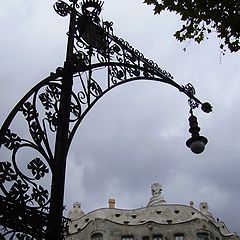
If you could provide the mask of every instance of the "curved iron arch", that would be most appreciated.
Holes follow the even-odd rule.
[[[69,112],[70,116],[67,120],[69,124],[66,154],[78,127],[85,116],[99,99],[112,89],[125,83],[142,80],[159,82],[171,85],[189,97],[189,104],[191,109],[204,105],[203,111],[210,112],[211,106],[201,102],[195,95],[195,91],[191,83],[182,86],[175,82],[170,74],[148,59],[141,53],[124,40],[113,35],[112,22],[96,22],[96,16],[85,16],[76,11],[77,0],[71,0],[71,7],[60,0],[55,6],[55,10],[62,16],[71,15],[69,35],[69,41],[73,43],[68,45],[67,59],[63,68],[59,68],[32,88],[18,103],[11,112],[4,123],[0,131],[0,149],[3,153],[4,159],[0,159],[0,187],[1,191],[0,198],[0,215],[4,217],[0,219],[0,229],[4,232],[2,236],[16,236],[25,237],[30,235],[35,239],[45,239],[49,220],[49,214],[51,210],[50,201],[52,197],[49,191],[52,173],[55,169],[54,156],[57,132],[60,125],[61,113],[60,108],[62,91],[65,91],[67,74],[73,80],[70,92]],[[35,155],[24,164],[17,159],[18,153],[24,148],[31,148]],[[23,126],[18,132],[14,131],[15,121],[19,124],[19,119],[26,124],[24,132]],[[42,185],[46,178],[49,186]],[[96,75],[104,77],[99,79]],[[22,131],[23,136],[19,135]]]
[[[97,101],[101,98],[111,90],[117,87],[126,83],[140,81],[151,81],[163,83],[172,85],[173,86],[181,92],[184,92],[189,98],[189,100],[193,101],[195,105],[193,106],[196,106],[200,104],[202,104],[202,102],[190,93],[189,92],[185,90],[185,86],[181,86],[176,83],[176,82],[163,79],[161,79],[154,77],[133,77],[120,82],[119,82],[109,87],[102,91],[101,91],[100,95],[93,100],[89,105],[87,108],[81,115],[76,122],[69,135],[69,148],[72,141],[77,130],[81,122],[89,111],[90,111]],[[186,87],[189,86],[191,85],[186,85]]]

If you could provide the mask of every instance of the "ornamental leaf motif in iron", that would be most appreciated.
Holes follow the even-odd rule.
[[[48,121],[53,128],[52,129],[51,127],[52,131],[56,131],[56,129],[55,129],[58,125],[59,122],[57,113],[46,112],[46,116]]]
[[[6,181],[12,181],[17,179],[17,176],[12,168],[11,168],[12,166],[10,162],[6,161],[7,162],[0,162],[0,184],[2,184]]]
[[[52,109],[53,103],[51,98],[50,98],[48,93],[43,93],[39,95],[39,98],[42,104],[46,110],[49,110],[51,107]]]
[[[10,150],[12,150],[18,148],[20,144],[21,140],[21,138],[16,134],[11,132],[10,129],[8,129],[5,134],[4,137],[2,144],[4,144],[4,146]]]
[[[22,180],[16,180],[10,190],[8,196],[11,200],[11,201],[15,201],[21,204],[26,203],[30,198],[30,196],[26,194],[29,189],[29,186],[21,181]]]
[[[49,173],[49,169],[47,167],[40,159],[41,158],[36,158],[32,160],[27,166],[28,169],[31,170],[32,174],[35,178],[37,180],[38,180],[43,177],[45,176],[45,174]]]
[[[30,132],[33,139],[37,144],[40,144],[43,138],[43,133],[41,129],[41,128],[38,123],[34,121],[34,122],[31,123],[29,127]]]
[[[51,84],[51,83],[47,86],[46,91],[46,92],[50,94],[50,96],[56,100],[59,100],[60,98],[61,93],[59,89],[57,88],[55,84]]]
[[[36,108],[31,104],[33,103],[27,102],[25,104],[24,102],[22,109],[21,107],[21,111],[22,111],[24,116],[25,116],[27,121],[29,122],[33,120],[38,117],[38,114]]]
[[[75,105],[72,101],[71,104],[71,112],[74,116],[79,117],[80,117],[81,113],[81,111],[80,107],[76,104]]]
[[[49,195],[48,191],[41,186],[40,185],[38,190],[38,188],[33,188],[33,193],[31,195],[32,199],[33,199],[41,206],[43,206],[46,202],[49,196]]]

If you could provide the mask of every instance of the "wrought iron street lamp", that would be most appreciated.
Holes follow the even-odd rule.
[[[198,154],[203,152],[208,141],[206,137],[202,136],[199,135],[200,129],[198,126],[197,119],[192,113],[190,117],[189,116],[189,121],[190,127],[189,131],[192,135],[192,137],[187,140],[186,145],[190,148],[192,152]]]
[[[99,15],[102,9],[103,2],[98,0],[87,0],[78,5],[78,0],[70,0],[70,5],[60,0],[53,7],[59,15],[64,17],[70,15],[66,60],[63,67],[59,67],[55,72],[32,88],[19,102],[8,116],[0,131],[1,156],[0,169],[0,186],[1,190],[0,201],[0,214],[1,236],[4,240],[8,238],[29,239],[39,239],[58,240],[63,238],[64,227],[62,214],[63,206],[66,161],[69,148],[78,127],[85,116],[99,99],[112,89],[120,85],[133,81],[143,80],[148,81],[155,81],[171,85],[189,97],[190,111],[192,115],[189,120],[192,137],[187,142],[187,146],[191,148],[193,152],[198,153],[202,151],[207,142],[206,138],[199,136],[199,129],[197,125],[196,117],[192,114],[193,109],[201,105],[203,112],[210,112],[212,108],[210,104],[202,102],[194,96],[196,92],[191,84],[183,86],[176,83],[171,75],[152,61],[145,58],[143,54],[124,41],[113,34],[112,22],[100,21]],[[105,77],[97,80],[98,73]],[[21,123],[21,128],[15,126]],[[51,186],[51,190],[49,194],[49,186]]]

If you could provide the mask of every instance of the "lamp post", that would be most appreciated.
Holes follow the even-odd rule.
[[[212,106],[208,103],[202,103],[195,95],[195,91],[191,83],[183,86],[176,83],[171,75],[134,48],[127,42],[113,34],[112,22],[100,21],[99,15],[102,9],[103,2],[98,0],[85,0],[79,5],[77,0],[70,0],[70,5],[60,0],[54,4],[54,9],[59,15],[64,17],[70,15],[66,60],[63,67],[59,67],[56,71],[33,87],[19,102],[8,116],[1,129],[0,134],[1,151],[9,156],[8,160],[0,162],[1,190],[0,201],[1,205],[0,212],[3,239],[9,237],[26,238],[30,236],[34,239],[58,240],[63,238],[64,227],[62,213],[63,207],[66,161],[69,148],[78,127],[85,116],[98,100],[113,88],[129,82],[142,80],[149,81],[155,81],[173,86],[189,98],[190,114],[190,132],[192,136],[186,143],[194,153],[198,153],[203,150],[207,142],[206,138],[200,136],[196,118],[193,114],[193,110],[200,106],[204,112],[211,112]],[[19,125],[20,119],[27,132],[18,131],[14,128],[16,121]],[[31,157],[27,156],[27,161],[22,161],[21,153],[26,148]],[[104,81],[96,78],[98,73],[105,77]],[[45,186],[48,180],[49,185]]]

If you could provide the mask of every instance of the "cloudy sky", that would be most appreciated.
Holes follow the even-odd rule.
[[[113,21],[115,35],[122,37],[143,53],[146,57],[155,61],[162,68],[170,72],[181,86],[189,82],[194,85],[199,99],[210,102],[214,108],[213,113],[207,114],[199,110],[195,110],[201,129],[201,134],[210,139],[206,149],[201,155],[194,155],[185,145],[185,141],[191,136],[188,132],[188,111],[187,98],[172,87],[157,83],[142,82],[126,84],[111,91],[100,100],[85,118],[78,130],[70,150],[67,165],[65,200],[68,212],[75,201],[80,201],[85,212],[106,206],[109,198],[114,196],[118,208],[138,208],[146,205],[150,197],[150,185],[155,182],[160,182],[163,187],[163,195],[168,203],[188,204],[192,200],[197,208],[200,202],[205,201],[209,203],[211,213],[225,222],[231,231],[240,233],[240,210],[239,203],[240,163],[239,159],[240,151],[240,129],[239,125],[240,117],[240,79],[239,54],[229,54],[221,58],[218,47],[219,41],[214,35],[208,40],[200,45],[193,43],[177,43],[172,34],[182,25],[177,16],[167,13],[160,16],[154,16],[151,7],[144,5],[141,0],[105,0],[103,15],[104,20]],[[59,66],[63,65],[66,47],[66,33],[68,26],[68,18],[63,18],[56,14],[52,7],[54,1],[20,0],[0,0],[0,41],[1,51],[0,78],[1,82],[0,95],[0,123],[2,123],[17,101],[35,84],[47,76]],[[187,46],[186,53],[181,49]]]

